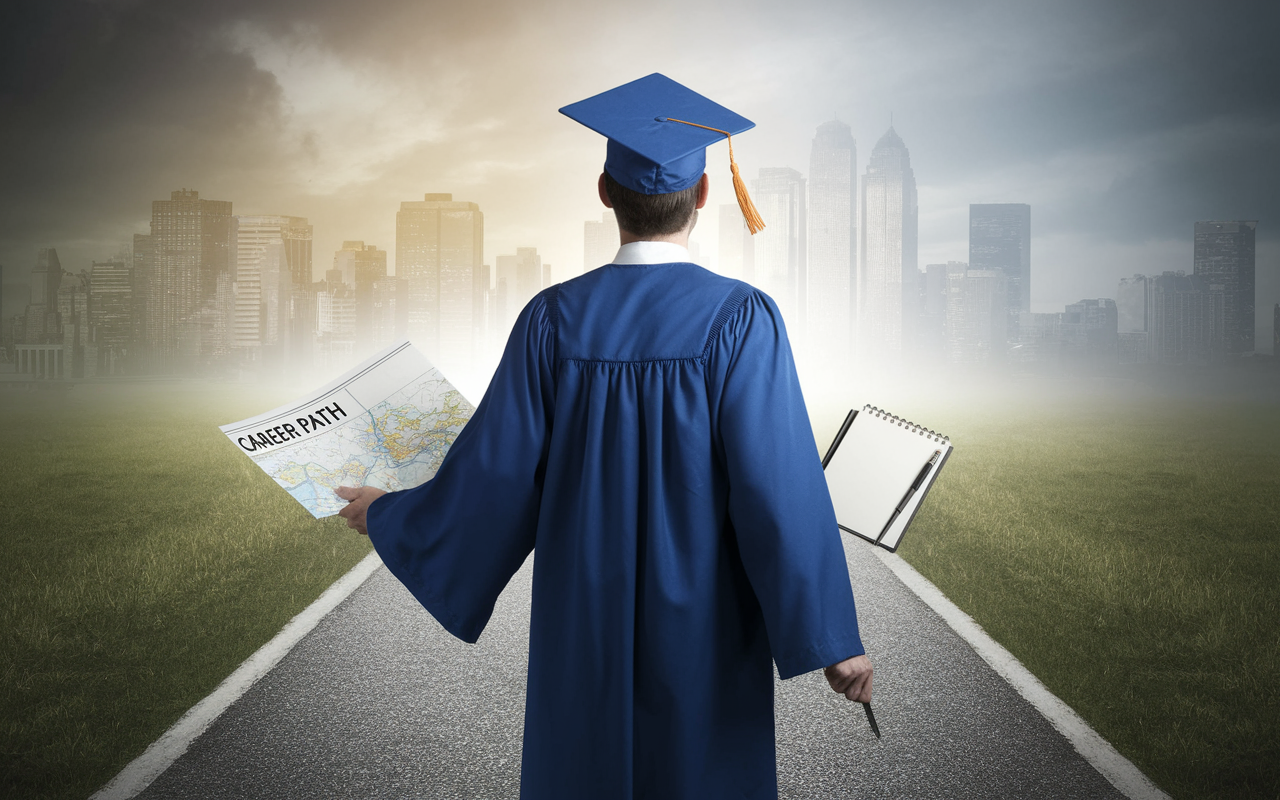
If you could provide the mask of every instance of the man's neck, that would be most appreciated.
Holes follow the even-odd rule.
[[[678,245],[687,249],[689,238],[691,232],[688,228],[674,234],[666,235],[655,235],[643,238],[637,236],[625,230],[620,230],[620,244],[625,245],[641,241],[664,242]]]

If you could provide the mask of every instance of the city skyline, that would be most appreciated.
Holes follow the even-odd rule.
[[[754,6],[728,20],[712,6],[656,4],[639,12],[640,21],[682,20],[705,37],[696,55],[671,44],[619,43],[598,34],[616,29],[621,11],[577,4],[538,8],[512,4],[438,11],[398,2],[367,3],[360,11],[277,2],[247,6],[64,5],[55,1],[27,6],[7,30],[1,134],[7,145],[0,220],[0,260],[10,285],[24,281],[34,252],[52,245],[75,272],[109,256],[147,226],[146,203],[182,186],[198,187],[204,197],[235,200],[237,213],[306,216],[317,231],[316,252],[332,253],[348,238],[389,244],[395,231],[389,212],[403,199],[445,190],[485,208],[487,253],[535,244],[564,280],[582,263],[581,221],[601,218],[593,186],[604,155],[596,136],[563,123],[556,107],[657,69],[745,113],[758,127],[733,142],[745,176],[763,167],[788,167],[807,174],[814,127],[833,118],[846,122],[865,153],[891,119],[912,150],[920,198],[920,265],[965,259],[969,204],[1018,202],[1036,206],[1034,311],[1059,308],[1135,272],[1193,269],[1185,245],[1197,220],[1261,219],[1257,248],[1259,308],[1280,299],[1275,197],[1277,100],[1269,90],[1280,56],[1261,39],[1277,12],[1270,5],[1171,3],[1139,12],[1097,2],[1009,10],[997,3],[802,3],[785,9]],[[712,207],[731,201],[724,144],[711,150]],[[704,214],[694,237],[706,257],[715,258],[719,240],[716,214]],[[560,44],[534,65],[516,55],[546,40]],[[20,311],[16,294],[3,290],[6,316]]]

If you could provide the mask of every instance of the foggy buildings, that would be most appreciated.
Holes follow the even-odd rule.
[[[1009,204],[970,204],[969,263],[971,269],[994,270],[1005,275],[1009,294],[1007,302],[1008,314],[1008,340],[1013,341],[1017,336],[1019,314],[1030,312],[1030,205],[1013,203]]]
[[[808,337],[813,353],[827,364],[846,365],[851,358],[854,299],[854,282],[857,260],[856,145],[848,126],[836,119],[819,125],[811,147],[808,206],[807,277],[807,314]]]
[[[947,307],[949,292],[948,276],[964,276],[968,266],[965,262],[950,261],[944,264],[928,264],[920,278],[922,282],[917,344],[917,353],[925,362],[936,365],[946,360]]]
[[[1143,275],[1136,275],[1131,279],[1126,278],[1120,280],[1116,295],[1118,350],[1118,359],[1121,364],[1143,363],[1149,360],[1149,302],[1148,279]]]
[[[1082,300],[1066,306],[1062,316],[1061,333],[1063,357],[1079,362],[1113,363],[1117,362],[1117,346],[1118,314],[1116,301],[1108,298]]]
[[[1227,293],[1221,284],[1211,283],[1200,275],[1187,276],[1182,272],[1166,272],[1148,279],[1149,360],[1162,364],[1205,363],[1219,358],[1225,349]]]
[[[495,297],[495,332],[504,339],[522,308],[543,288],[547,270],[536,247],[517,247],[514,255],[501,255],[497,257]],[[616,252],[615,248],[607,260],[611,261]]]
[[[859,270],[855,289],[858,300],[857,318],[859,349],[868,356],[890,362],[898,362],[903,349],[904,323],[911,324],[916,315],[918,216],[916,186],[908,149],[891,126],[873,149],[861,189],[861,229]]]
[[[989,365],[1003,360],[1006,343],[1005,327],[1007,320],[1007,278],[1002,272],[991,270],[958,269],[949,266],[946,270],[945,335],[945,351],[947,363],[963,365]]]
[[[583,273],[613,262],[620,245],[620,235],[615,213],[612,209],[606,209],[602,214],[601,221],[585,221],[584,226],[584,254]]]
[[[740,207],[734,203],[719,205],[719,215],[718,270],[721,275],[754,283],[754,265],[752,237]]]
[[[375,340],[374,329],[375,286],[387,280],[387,252],[359,240],[343,241],[341,249],[335,252],[333,263],[343,285],[352,290],[354,302],[354,342],[357,355],[363,356],[377,349],[381,342]],[[392,343],[389,336],[385,344]]]
[[[1222,337],[1225,354],[1236,355],[1253,351],[1255,343],[1255,239],[1257,221],[1196,221],[1194,231],[1194,275],[1204,280],[1209,287],[1221,287],[1224,319]]]
[[[312,227],[305,218],[277,215],[235,216],[235,234],[237,266],[234,290],[234,344],[244,364],[279,368],[290,353],[291,321],[295,288],[310,288],[312,261]]]
[[[61,285],[63,271],[55,248],[43,248],[38,251],[36,264],[31,273],[31,284],[29,301],[24,314],[20,343],[29,345],[52,344],[60,341],[61,336],[57,314],[57,293]]]
[[[61,330],[64,372],[63,378],[80,379],[95,377],[98,360],[89,313],[89,273],[82,271],[77,275],[64,271],[57,295],[58,321]]]
[[[135,260],[146,288],[145,319],[145,341],[152,371],[167,373],[189,368],[223,355],[223,348],[233,342],[229,334],[234,320],[231,288],[232,272],[235,262],[232,202],[200,199],[197,190],[172,191],[170,200],[157,200],[152,203],[151,235],[135,237]]]
[[[134,324],[133,270],[130,262],[121,258],[104,262],[93,262],[89,275],[88,298],[89,321],[96,347],[97,362],[94,368],[97,375],[114,375],[123,372],[132,347]]]
[[[758,179],[753,181],[752,196],[761,217],[767,221],[767,227],[751,238],[753,269],[752,283],[773,298],[781,311],[793,339],[803,340],[806,327],[805,313],[806,299],[806,213],[805,180],[798,171],[785,167],[760,169]]]
[[[407,335],[419,345],[433,362],[443,367],[449,364],[467,365],[473,360],[477,325],[483,321],[475,319],[475,295],[484,288],[477,285],[482,275],[484,220],[478,205],[470,202],[454,201],[449,193],[429,193],[420,201],[403,201],[396,220],[396,277],[405,281]]]

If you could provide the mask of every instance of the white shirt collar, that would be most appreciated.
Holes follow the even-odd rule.
[[[689,251],[684,247],[670,242],[654,241],[638,241],[621,246],[612,263],[620,265],[637,265],[685,262],[692,263]]]

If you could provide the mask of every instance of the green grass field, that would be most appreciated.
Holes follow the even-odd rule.
[[[899,552],[1167,791],[1180,799],[1280,795],[1280,656],[1276,622],[1280,604],[1280,405],[1046,393],[1004,401],[950,396],[929,408],[886,402],[889,407],[950,434],[957,448]],[[82,798],[93,792],[368,551],[368,543],[335,520],[316,522],[225,440],[215,428],[288,399],[211,385],[164,384],[149,386],[79,386],[70,393],[0,393],[3,495],[0,512],[9,557],[0,561],[0,797]]]
[[[84,798],[96,790],[369,551],[368,541],[345,528],[340,518],[317,522],[232,446],[216,427],[267,409],[287,399],[225,387],[164,384],[137,386],[77,386],[72,392],[0,393],[0,447],[6,456],[0,466],[0,521],[6,556],[0,563],[0,796],[19,798]]]
[[[1178,401],[1147,396],[1118,399],[1100,396],[1065,399],[1045,395],[1030,403],[982,401],[980,412],[958,413],[955,405],[922,411],[919,416],[951,436],[956,449],[899,553],[936,585],[1157,783],[1176,798],[1280,797],[1280,422],[1280,402]]]

